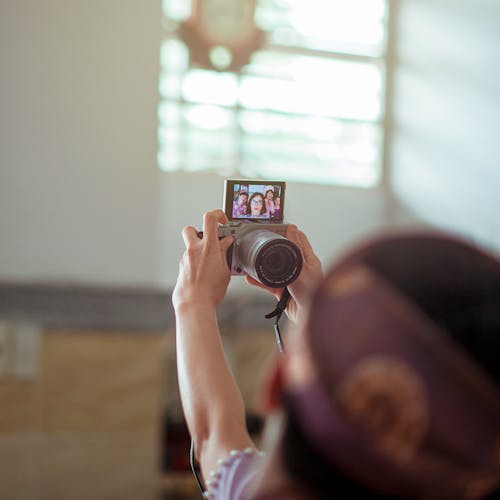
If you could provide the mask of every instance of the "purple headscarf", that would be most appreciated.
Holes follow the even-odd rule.
[[[305,385],[288,391],[294,413],[306,437],[327,461],[374,492],[406,498],[447,499],[478,498],[500,487],[500,387],[461,345],[452,340],[450,333],[457,325],[468,329],[467,336],[480,335],[479,329],[495,329],[500,336],[500,264],[498,260],[459,240],[435,232],[385,237],[355,250],[330,271],[314,295],[306,325],[306,354],[315,370],[312,379]],[[468,328],[466,317],[475,319]],[[469,308],[475,312],[463,314]]]

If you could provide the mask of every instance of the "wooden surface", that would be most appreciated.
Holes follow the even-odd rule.
[[[4,380],[0,382],[0,499],[18,500],[67,498],[82,499],[159,499],[160,483],[158,463],[159,443],[160,408],[167,336],[160,333],[144,335],[77,331],[47,331],[42,335],[39,375],[31,381]]]
[[[148,333],[47,330],[42,334],[39,374],[31,381],[0,380],[0,500],[51,500],[57,498],[99,500],[200,498],[190,474],[166,477],[160,473],[159,458],[162,451],[161,424],[165,408],[179,405],[176,375],[174,333]],[[223,335],[227,353],[249,408],[258,408],[257,387],[265,376],[265,367],[276,351],[272,330]]]

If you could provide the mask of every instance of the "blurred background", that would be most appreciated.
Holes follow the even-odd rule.
[[[355,242],[379,232],[426,225],[448,230],[500,252],[499,168],[500,94],[500,4],[495,0],[177,0],[136,2],[131,0],[0,0],[0,499],[84,498],[88,499],[187,498],[196,494],[186,466],[187,441],[179,405],[174,357],[174,324],[170,298],[183,248],[180,232],[185,225],[201,226],[203,211],[221,206],[224,178],[261,178],[287,181],[286,219],[304,229],[325,266]],[[275,352],[271,325],[262,317],[273,308],[273,301],[235,277],[220,312],[222,333],[229,358],[249,408],[249,425],[258,433],[260,420],[256,393],[267,359]]]

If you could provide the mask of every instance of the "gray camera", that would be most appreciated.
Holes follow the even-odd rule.
[[[283,223],[285,192],[286,183],[280,181],[242,180],[225,180],[224,210],[230,222],[219,227],[219,237],[231,236],[235,239],[227,254],[227,259],[232,275],[249,275],[263,284],[273,288],[282,288],[293,282],[300,274],[303,263],[301,251],[296,245],[284,236],[288,225]]]

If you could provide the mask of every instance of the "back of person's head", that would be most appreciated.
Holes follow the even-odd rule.
[[[500,489],[500,260],[457,238],[437,233],[423,233],[385,236],[356,248],[330,269],[313,296],[305,326],[306,352],[315,371],[315,378],[309,385],[287,392],[284,397],[288,415],[282,454],[289,474],[316,492],[319,498],[426,498],[439,499],[484,498]]]

